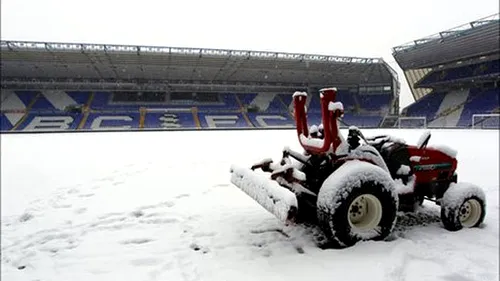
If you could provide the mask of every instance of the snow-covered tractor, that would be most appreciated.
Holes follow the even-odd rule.
[[[304,152],[297,152],[285,147],[281,161],[276,163],[269,159],[265,159],[249,168],[235,165],[231,166],[231,182],[236,186],[285,223],[311,223],[319,225],[333,247],[349,247],[362,240],[383,240],[389,236],[395,226],[398,212],[412,212],[427,199],[441,206],[441,219],[445,228],[451,231],[456,231],[466,227],[477,227],[483,222],[485,215],[485,194],[479,187],[468,183],[457,183],[457,167],[456,152],[446,146],[432,146],[428,145],[431,134],[427,132],[423,134],[417,145],[408,145],[402,140],[386,135],[366,138],[357,127],[350,127],[347,138],[342,137],[339,128],[339,118],[343,116],[343,104],[335,101],[336,88],[320,89],[322,124],[309,127],[305,107],[307,93],[297,92],[293,94],[294,114],[298,138]]]

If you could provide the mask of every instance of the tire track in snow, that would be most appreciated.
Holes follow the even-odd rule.
[[[486,280],[494,280],[499,277],[491,269],[497,267],[495,263],[495,257],[485,258],[476,254],[481,252],[478,248],[484,248],[484,252],[493,245],[485,245],[478,240],[467,234],[477,233],[481,236],[481,228],[466,229],[456,232],[449,232],[441,226],[439,208],[425,206],[415,213],[399,214],[398,223],[395,228],[393,244],[387,246],[393,249],[389,256],[392,264],[386,270],[386,280],[408,280],[408,278],[417,278],[421,280],[459,280],[468,281],[475,276],[484,275]],[[469,254],[464,255],[463,248],[476,248]],[[462,276],[462,279],[453,279],[455,276]]]

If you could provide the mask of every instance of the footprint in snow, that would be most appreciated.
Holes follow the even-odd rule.
[[[190,246],[190,248],[194,250],[194,251],[198,251],[202,248],[200,246],[195,243],[192,243]]]
[[[76,214],[82,214],[86,212],[87,210],[88,209],[83,207],[81,208],[75,209],[74,212]]]
[[[141,210],[135,210],[137,211],[133,211],[131,214],[131,216],[136,217],[136,218],[144,216],[144,212]]]
[[[199,233],[195,233],[194,232],[193,237],[212,237],[216,235],[216,233],[214,232],[197,232]]]
[[[30,212],[26,212],[24,213],[20,216],[18,220],[23,223],[24,222],[26,222],[34,218],[33,214],[29,213]]]
[[[145,258],[140,258],[131,260],[130,263],[135,266],[154,266],[159,264],[163,261],[162,260],[154,257],[143,257]]]
[[[101,182],[112,181],[113,181],[114,178],[112,177],[105,177],[97,179],[97,181]]]
[[[57,209],[65,209],[70,208],[73,206],[70,204],[56,204],[58,203],[54,204],[51,206]]]
[[[145,244],[154,241],[153,239],[147,238],[133,238],[135,239],[130,239],[122,241],[120,243],[125,245],[132,244]]]
[[[78,196],[80,197],[85,198],[94,196],[96,194],[92,193],[88,193],[86,194],[82,194]]]
[[[71,188],[73,189],[70,189],[66,192],[69,194],[75,194],[79,193],[79,190],[75,188]]]
[[[205,247],[203,247],[199,245],[196,243],[191,243],[189,247],[193,250],[197,252],[200,252],[201,250],[201,253],[206,254],[210,252],[210,249]]]

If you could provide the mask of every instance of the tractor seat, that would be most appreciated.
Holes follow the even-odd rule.
[[[397,172],[402,165],[410,166],[410,156],[406,144],[395,142],[397,143],[393,143],[386,145],[382,145],[379,151],[385,162],[393,178],[397,178]]]

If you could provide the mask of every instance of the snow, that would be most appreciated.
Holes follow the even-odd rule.
[[[421,156],[412,156],[408,159],[412,162],[417,162],[417,163],[421,161]]]
[[[384,171],[389,172],[389,170],[385,162],[378,151],[373,147],[368,145],[363,144],[359,146],[348,154],[347,158],[364,159],[370,160],[384,170]]]
[[[298,96],[300,96],[307,97],[307,93],[305,92],[296,91],[292,96],[294,98]]]
[[[297,151],[294,150],[287,146],[286,145],[283,149],[283,152],[290,154],[290,157],[293,157],[303,162],[307,162],[311,156],[310,155],[306,155],[304,151],[301,149]],[[299,165],[294,167],[302,167],[302,164]],[[300,163],[301,162],[296,161],[296,163]]]
[[[271,162],[274,160],[271,158],[265,158],[261,160],[254,163],[253,165],[258,166],[266,164]]]
[[[330,102],[328,106],[328,110],[330,111],[334,111],[338,110],[343,111],[344,109],[343,104],[340,102]]]
[[[432,144],[434,145],[429,145],[427,146],[428,148],[437,150],[453,158],[456,158],[458,153],[459,152],[455,149],[443,144]]]
[[[361,186],[363,182],[372,181],[383,185],[387,189],[394,193],[394,196],[398,196],[395,190],[394,182],[388,173],[378,166],[358,160],[351,160],[342,165],[335,173],[326,179],[318,195],[318,206],[324,206],[327,208],[337,208],[339,202],[345,199],[349,195],[353,188]],[[325,212],[330,212],[326,208]]]
[[[348,128],[349,131],[353,130],[358,131],[362,131],[356,126],[352,125],[351,124]]]
[[[307,137],[303,134],[302,133],[299,137],[301,142],[305,145],[308,146],[318,148],[322,148],[324,144],[324,140],[323,139],[315,138],[309,138]]]
[[[474,184],[466,182],[460,182],[456,183],[452,183],[444,195],[442,201],[443,206],[446,206],[445,212],[449,212],[450,210],[459,208],[463,203],[466,199],[475,196],[482,200],[487,206],[486,196],[483,190],[478,186]]]
[[[311,134],[318,133],[319,130],[318,127],[319,126],[313,125],[311,127],[310,125],[309,132]]]
[[[371,145],[375,145],[379,144],[383,142],[386,142],[386,144],[390,144],[397,143],[405,144],[406,143],[405,140],[394,136],[388,135],[381,137],[374,140],[368,140],[368,143]]]
[[[409,179],[409,180],[405,185],[401,179],[395,179],[396,185],[395,184],[396,192],[399,194],[405,194],[410,193],[414,191],[415,182],[416,178],[415,176],[411,176]]]
[[[324,88],[320,89],[320,92],[323,92],[331,90],[336,91],[337,91],[337,88],[335,87],[332,87],[328,88]]]
[[[416,145],[417,147],[421,147],[427,138],[431,135],[431,131],[429,130],[427,130],[423,132]]]
[[[349,145],[346,140],[344,136],[347,136],[348,133],[344,132],[340,134],[339,135],[340,143],[336,150],[333,152],[337,155],[344,155],[348,153],[349,151]],[[340,128],[340,123],[337,119],[337,128]],[[339,129],[341,132],[343,131]]]
[[[277,163],[274,163],[270,166],[273,170],[272,174],[278,174],[284,172],[289,169],[292,169],[292,176],[296,179],[300,181],[306,181],[306,174],[297,169],[293,162],[289,158],[285,161],[290,162],[284,165],[281,165]]]
[[[460,152],[457,174],[459,181],[474,183],[483,189],[487,200],[487,214],[483,227],[450,232],[444,229],[439,220],[440,208],[429,201],[415,214],[400,214],[390,241],[364,242],[343,250],[323,250],[318,247],[318,228],[312,227],[285,225],[230,183],[229,166],[235,162],[248,167],[264,158],[280,159],[283,146],[302,152],[294,130],[252,131],[101,133],[23,135],[1,135],[1,242],[2,280],[100,281],[117,280],[195,280],[206,281],[239,280],[293,281],[306,280],[368,280],[372,281],[499,280],[499,262],[499,136],[497,131],[467,130],[432,130],[431,144],[445,143]],[[365,135],[391,134],[416,144],[422,130],[362,130]],[[470,139],[481,140],[482,146],[470,146]]]
[[[397,175],[409,175],[411,171],[411,168],[409,166],[405,165],[401,165],[399,169],[396,172]]]
[[[298,180],[302,181],[306,181],[306,174],[294,168],[290,165],[291,168],[293,168],[293,177]]]

